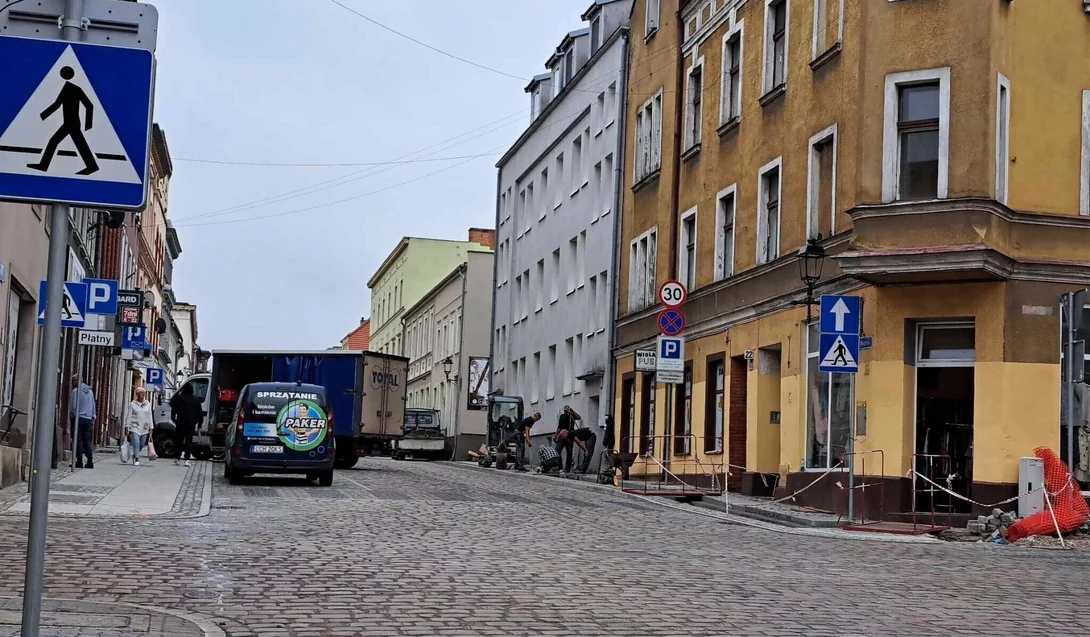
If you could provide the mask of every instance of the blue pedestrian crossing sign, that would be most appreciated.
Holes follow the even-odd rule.
[[[0,200],[65,204],[116,209],[139,210],[145,208],[155,64],[153,54],[147,50],[62,41],[0,36],[0,151]]]
[[[64,282],[64,293],[62,297],[61,320],[61,327],[78,328],[84,328],[87,312],[88,289],[86,283]],[[41,281],[39,290],[38,305],[38,325],[44,325],[47,302],[47,281]]]
[[[861,296],[824,295],[820,299],[820,332],[824,334],[859,334],[861,325]]]
[[[847,334],[820,334],[819,371],[824,372],[849,373],[857,373],[859,367],[858,363],[859,357],[859,336]]]
[[[145,381],[148,386],[163,386],[163,370],[160,368],[148,368],[145,373]]]

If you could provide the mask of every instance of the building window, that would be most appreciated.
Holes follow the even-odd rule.
[[[701,143],[702,122],[703,64],[701,59],[690,71],[688,76],[687,97],[687,108],[686,117],[687,125],[685,131],[685,146],[686,150],[693,148]]]
[[[605,300],[599,300],[598,295],[598,283],[597,274],[589,278],[589,285],[588,325],[587,335],[591,336],[596,333],[597,329],[596,323],[599,303]]]
[[[816,239],[829,237],[835,231],[837,150],[837,124],[830,127],[810,138],[808,164],[807,237]]]
[[[569,240],[567,260],[568,265],[566,266],[567,274],[567,282],[566,293],[571,294],[575,292],[577,285],[577,274],[579,247],[578,249],[579,240],[578,235]]]
[[[605,92],[598,94],[596,105],[596,116],[594,117],[595,127],[595,136],[601,134],[605,126],[605,122],[607,117],[606,108],[606,93]]]
[[[547,167],[540,172],[540,200],[539,221],[544,220],[551,203],[549,199],[549,171]]]
[[[536,279],[538,283],[536,289],[535,312],[540,312],[543,308],[544,302],[545,272],[545,264],[544,259],[537,261],[536,272]]]
[[[635,380],[632,378],[627,378],[622,380],[622,398],[624,402],[621,417],[619,436],[619,445],[618,449],[623,453],[631,453],[631,443],[632,431],[635,413]]]
[[[636,132],[634,182],[638,183],[658,172],[661,166],[662,100],[662,90],[643,105],[637,113]]]
[[[768,263],[776,259],[779,255],[781,206],[780,207],[781,184],[781,172],[782,158],[778,158],[762,168],[759,174],[759,187],[757,253],[757,264]]]
[[[577,334],[572,340],[573,345],[572,366],[572,374],[573,389],[574,393],[578,393],[582,390],[583,381],[578,378],[583,373],[582,362],[582,356],[583,334]]]
[[[554,188],[555,193],[554,202],[554,210],[562,205],[565,187],[564,176],[564,154],[560,153],[556,158],[554,178],[556,182]]]
[[[531,402],[535,404],[539,402],[540,372],[541,354],[538,352],[533,354],[530,372]]]
[[[1010,120],[1010,80],[1000,73],[998,77],[998,87],[996,125],[996,171],[995,194],[996,200],[1004,204],[1008,203],[1009,148]]]
[[[600,13],[592,19],[590,28],[591,48],[590,52],[592,56],[597,52],[601,45],[602,35],[602,14]]]
[[[598,280],[600,288],[601,302],[595,308],[600,314],[597,323],[597,332],[604,331],[611,315],[613,302],[609,285],[608,271],[603,271],[598,275]]]
[[[562,392],[564,396],[570,395],[573,391],[573,376],[574,338],[569,338],[565,340],[563,356],[563,374],[562,378],[563,386]]]
[[[611,211],[614,198],[613,186],[614,182],[614,163],[613,154],[609,154],[604,158],[603,165],[602,190],[602,216],[608,215]]]
[[[629,295],[628,306],[630,312],[641,310],[655,303],[655,290],[657,266],[657,229],[651,229],[632,241],[630,249],[629,274]]]
[[[675,402],[676,415],[675,420],[677,429],[674,439],[674,454],[680,456],[690,455],[692,451],[691,439],[692,427],[691,409],[692,405],[692,370],[690,365],[686,364],[682,386],[673,385],[671,390],[681,394]]]
[[[528,318],[529,312],[531,289],[530,270],[525,270],[522,275],[522,278],[524,285],[522,298],[521,317],[524,320]]]
[[[724,37],[721,87],[720,126],[739,120],[741,116],[741,104],[742,84],[741,79],[743,26],[740,22],[735,30]]]
[[[734,271],[735,238],[736,194],[737,186],[733,185],[717,194],[717,215],[716,226],[717,230],[716,245],[716,264],[715,281],[721,280],[733,275]]]
[[[592,201],[591,222],[593,224],[599,220],[601,213],[601,207],[600,200],[606,197],[605,186],[603,179],[603,167],[602,162],[597,162],[594,167],[593,172],[593,194],[594,200]]]
[[[764,90],[768,93],[785,85],[786,80],[788,18],[788,0],[768,0],[765,14],[766,26],[765,49]]]
[[[844,0],[814,0],[814,15],[812,53],[812,59],[815,60],[841,42],[843,27]]]
[[[572,147],[571,186],[571,196],[575,196],[579,191],[581,184],[583,172],[583,137],[581,133],[573,140]]]
[[[724,450],[723,440],[724,432],[724,405],[725,371],[724,358],[708,361],[706,385],[707,389],[705,423],[704,451],[710,453],[718,453]]]
[[[1090,216],[1090,90],[1085,90],[1083,94],[1082,127],[1081,176],[1080,184],[1081,214]]]
[[[526,216],[527,192],[525,188],[520,190],[516,211],[515,209],[515,222],[518,233],[518,238],[521,238],[525,232],[527,225],[525,218]]]
[[[535,208],[535,202],[534,191],[535,187],[533,183],[527,184],[526,192],[525,207],[523,215],[524,225],[524,232],[528,232],[532,229],[533,225],[532,221]]]
[[[514,323],[518,323],[521,319],[521,312],[523,293],[523,285],[522,274],[516,276],[515,281],[515,292],[513,302],[513,315],[515,319]]]
[[[563,82],[565,87],[573,78],[575,73],[574,44],[564,53],[563,60],[563,74],[564,72]]]
[[[646,456],[654,454],[653,443],[655,431],[656,382],[654,373],[646,373],[642,375],[641,411],[640,418],[641,424],[639,453]]]
[[[604,127],[607,128],[614,123],[617,106],[617,82],[612,82],[607,89],[606,98],[606,104],[604,117],[605,123]]]
[[[558,301],[559,297],[559,281],[561,276],[560,265],[560,249],[553,250],[552,257],[550,284],[550,303],[554,303]]]
[[[697,209],[693,208],[682,215],[679,237],[679,278],[689,291],[695,289],[696,249],[696,221]]]
[[[807,427],[805,452],[807,469],[827,470],[843,466],[845,455],[848,451],[852,420],[854,374],[820,372],[819,334],[817,322],[809,325],[807,333],[806,399]]]
[[[645,39],[652,37],[658,29],[660,22],[660,0],[646,0],[646,7]]]
[[[886,76],[885,91],[883,163],[883,201],[947,198],[948,178],[950,100],[950,68],[939,69],[892,74]]]
[[[556,345],[551,345],[548,349],[546,364],[547,370],[546,395],[546,400],[550,400],[554,399],[555,395],[556,368],[557,364],[556,351]]]
[[[577,277],[576,288],[584,288],[586,277],[586,259],[587,237],[586,231],[582,231],[578,236],[577,247]]]

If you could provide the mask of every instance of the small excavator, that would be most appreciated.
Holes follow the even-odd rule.
[[[519,433],[517,427],[524,417],[524,403],[522,397],[510,396],[489,396],[488,401],[486,444],[478,450],[477,459],[479,466],[506,469],[513,461],[516,453]]]

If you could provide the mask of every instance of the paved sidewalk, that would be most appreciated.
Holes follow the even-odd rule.
[[[226,633],[208,618],[187,612],[127,604],[44,599],[39,637],[223,637]],[[18,637],[21,629],[21,598],[0,598],[0,637]]]
[[[211,504],[211,479],[213,470],[210,462],[194,462],[192,467],[175,465],[172,460],[145,461],[140,466],[122,465],[117,454],[99,453],[94,469],[78,469],[50,481],[50,516],[110,518],[126,517],[185,518],[207,515]],[[0,491],[0,515],[29,515],[30,499],[26,484],[22,483]]]

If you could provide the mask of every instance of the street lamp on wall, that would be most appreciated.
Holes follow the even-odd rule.
[[[452,358],[448,356],[442,362],[446,379],[449,383],[452,370],[453,364]]]
[[[820,280],[826,253],[823,247],[818,244],[818,240],[812,238],[797,252],[800,278],[806,288],[806,298],[803,302],[807,307],[807,325],[812,321],[812,308],[815,304],[814,297],[814,288]]]

